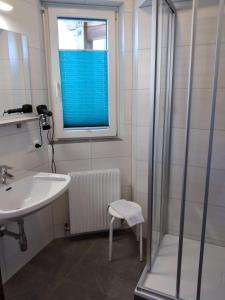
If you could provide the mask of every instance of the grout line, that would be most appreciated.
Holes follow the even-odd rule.
[[[193,201],[188,198],[187,197],[187,201],[186,203],[196,204],[203,207],[204,204],[203,199],[203,197],[201,202],[199,201]],[[225,210],[225,205],[214,204],[213,202],[209,201],[209,207],[222,208]],[[170,202],[170,198],[172,200],[179,201],[180,203],[181,197],[180,198],[176,197],[169,197],[168,201],[169,200]],[[158,196],[160,196],[159,194]]]
[[[190,127],[191,130],[196,131],[204,131],[209,132],[209,129],[205,128]],[[183,127],[173,126],[170,128],[180,130],[184,130],[187,128]],[[224,129],[222,128],[215,128],[214,132],[225,132],[225,127]],[[159,128],[163,129],[162,127]]]

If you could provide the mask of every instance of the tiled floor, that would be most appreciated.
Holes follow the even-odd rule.
[[[6,296],[6,300],[48,300],[52,299],[57,300],[121,300],[133,300],[133,293],[138,280],[144,267],[145,263],[140,263],[138,259],[138,246],[134,236],[131,231],[126,230],[115,236],[113,253],[114,257],[111,263],[107,261],[108,249],[108,237],[98,237],[80,240],[64,239],[54,240],[22,269],[8,281],[4,287]]]
[[[165,235],[161,245],[160,250],[153,266],[152,272],[147,277],[144,283],[145,287],[174,296],[176,288],[177,255],[178,250],[178,237],[170,235]],[[218,246],[206,243],[203,269],[202,286],[201,300],[220,300],[225,299],[225,248]],[[197,280],[199,256],[200,242],[188,239],[184,239],[181,281],[181,289],[180,294],[182,299],[195,300],[196,298]]]

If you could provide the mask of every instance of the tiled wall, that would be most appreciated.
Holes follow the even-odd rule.
[[[131,160],[131,155],[132,151],[131,146],[132,136],[131,129],[132,117],[132,72],[133,42],[132,30],[133,22],[133,0],[126,0],[119,10],[119,66],[120,70],[119,89],[118,114],[119,136],[120,140],[98,141],[96,140],[63,142],[55,145],[55,153],[57,172],[64,173],[86,170],[110,168],[119,168],[121,172],[122,197],[131,201],[131,175],[132,171]],[[66,193],[61,199],[53,204],[54,216],[54,233],[56,237],[64,236],[64,224],[68,221],[68,198]]]
[[[195,57],[194,64],[193,101],[191,121],[189,160],[187,187],[187,199],[185,223],[185,232],[186,236],[196,239],[200,238],[202,216],[207,157],[211,104],[211,91],[213,74],[216,32],[217,10],[215,6],[204,7],[200,7],[197,22],[197,29]],[[178,234],[183,169],[184,157],[185,116],[186,108],[190,37],[191,9],[179,9],[178,13],[176,35],[174,92],[174,96],[172,140],[171,177],[169,207],[168,231],[174,234]],[[225,197],[225,183],[224,179],[225,171],[224,157],[225,149],[225,100],[225,91],[224,87],[225,71],[225,45],[223,44],[220,59],[220,71],[218,95],[218,101],[216,113],[216,128],[214,134],[214,143],[208,217],[207,222],[207,239],[218,244],[225,244]],[[223,33],[223,43],[224,43],[224,31]]]
[[[151,7],[139,8],[140,1],[135,1],[134,20],[134,41],[133,72],[133,89],[132,132],[132,178],[133,200],[139,203],[142,207],[145,219],[147,221],[147,193],[148,171],[148,141],[149,119],[150,79],[150,69],[151,47]],[[146,225],[143,229],[146,235]]]
[[[31,69],[31,85],[33,102],[34,106],[47,102],[47,90],[45,65],[42,30],[42,21],[39,1],[33,0],[10,0],[9,2],[14,6],[14,10],[8,13],[0,12],[0,28],[22,33],[28,35],[29,45],[29,49]],[[48,171],[48,152],[46,142],[42,149],[29,153],[30,148],[33,144],[33,141],[39,138],[39,134],[38,123],[35,121],[24,125],[18,130],[15,125],[0,127],[0,163],[9,165],[13,167],[12,173],[16,176],[17,171],[22,170],[33,170]],[[20,252],[18,242],[11,238],[5,237],[0,239],[0,254],[2,275],[4,280],[11,276],[53,239],[53,232],[51,208],[49,207],[25,219],[25,227],[28,239],[28,251],[24,253]],[[8,229],[17,231],[15,224],[8,224]]]

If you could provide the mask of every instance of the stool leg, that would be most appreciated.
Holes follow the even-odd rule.
[[[109,238],[109,261],[113,260],[112,259],[112,250],[113,234],[113,224],[115,220],[115,217],[112,217],[110,223]]]
[[[143,228],[142,224],[138,225],[140,226],[140,238],[139,236],[140,240],[140,261],[143,261]]]
[[[139,237],[140,239],[139,232],[139,224],[137,224],[136,227],[136,241],[139,242]]]

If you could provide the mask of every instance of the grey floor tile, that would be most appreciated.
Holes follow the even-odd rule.
[[[54,240],[23,268],[7,282],[5,286],[6,300],[53,300],[61,299],[68,300],[72,299],[79,300],[96,300],[114,300],[118,299],[129,300],[133,300],[133,292],[145,264],[139,262],[138,245],[131,230],[125,231],[115,236],[113,244],[113,262],[108,262],[108,237],[98,237],[77,240],[71,239],[62,239]]]

